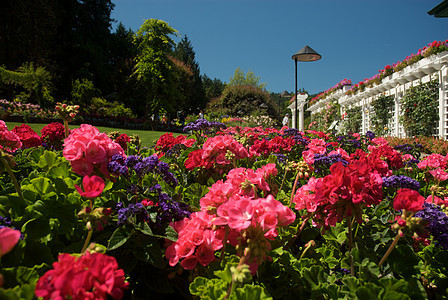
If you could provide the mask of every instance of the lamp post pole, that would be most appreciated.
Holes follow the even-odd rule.
[[[294,128],[297,129],[298,129],[297,122],[297,115],[298,107],[297,102],[298,84],[298,80],[297,63],[297,59],[294,59],[295,63],[295,95],[294,93],[295,100],[295,104],[294,121]]]
[[[316,61],[320,59],[321,59],[321,55],[308,46],[306,46],[300,50],[292,56],[292,58],[295,62],[295,111],[294,115],[295,121],[295,126],[296,130],[298,128],[297,123],[298,118],[297,117],[297,112],[298,108],[297,103],[297,95],[298,91],[297,80],[297,61],[302,61],[307,62]]]

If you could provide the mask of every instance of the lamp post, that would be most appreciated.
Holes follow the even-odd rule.
[[[297,61],[309,62],[314,61],[321,59],[321,55],[319,54],[307,45],[292,56],[292,58],[295,62],[295,127],[297,130],[297,109],[298,111],[297,102],[297,95],[298,91],[297,84]]]

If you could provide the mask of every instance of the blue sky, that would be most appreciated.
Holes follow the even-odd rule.
[[[250,70],[260,77],[260,81],[267,83],[266,89],[272,92],[293,91],[295,83],[293,54],[307,45],[322,55],[322,59],[315,62],[298,62],[298,87],[306,89],[312,94],[324,91],[345,78],[350,79],[355,83],[372,76],[385,66],[399,61],[435,40],[448,40],[448,18],[436,18],[426,13],[442,1],[440,0],[254,0],[113,0],[115,6],[112,16],[117,22],[121,21],[126,27],[136,31],[145,19],[158,19],[166,21],[169,25],[178,31],[181,36],[173,38],[177,42],[186,34],[192,43],[202,74],[227,82],[239,66],[245,72]]]

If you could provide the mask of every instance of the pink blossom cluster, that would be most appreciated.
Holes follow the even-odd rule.
[[[86,124],[82,124],[80,127],[72,130],[69,136],[64,142],[63,156],[70,162],[74,172],[82,176],[88,175],[90,176],[94,170],[94,167],[100,169],[98,170],[108,177],[107,165],[113,155],[117,154],[126,157],[123,148],[117,143],[111,140],[106,133],[100,133],[96,127]]]
[[[167,247],[165,254],[171,266],[176,265],[179,261],[182,267],[190,270],[195,268],[198,263],[205,266],[215,260],[215,256],[214,251],[221,249],[223,246],[223,241],[225,234],[224,228],[214,228],[216,227],[213,223],[214,216],[203,210],[192,214],[191,214],[189,218],[176,222],[173,227],[178,233],[178,240]]]
[[[311,140],[311,142],[307,145],[308,149],[308,150],[302,152],[302,155],[305,161],[308,165],[312,165],[314,162],[314,155],[317,154],[325,154],[326,152],[326,142],[322,139],[318,139],[316,138]]]
[[[256,170],[241,168],[237,168],[233,169],[228,172],[226,181],[220,180],[213,184],[209,191],[200,201],[201,209],[210,211],[218,208],[222,204],[226,202],[235,195],[245,196],[255,198],[262,193],[267,193],[272,191],[268,183],[277,175],[277,170],[274,164],[270,163]]]
[[[267,182],[278,174],[274,164],[269,164],[257,170],[240,168],[231,170],[228,174],[226,181],[221,180],[212,185],[209,192],[200,200],[201,211],[193,214],[187,219],[175,223],[174,227],[178,233],[180,239],[167,247],[166,254],[172,267],[180,261],[183,268],[192,269],[199,263],[206,266],[215,259],[214,251],[221,249],[224,244],[228,243],[236,247],[240,256],[244,255],[252,271],[256,270],[259,264],[266,259],[270,246],[269,240],[273,240],[278,235],[277,228],[291,224],[295,219],[295,214],[270,194],[265,198],[259,197],[260,191],[269,192],[271,188]]]
[[[209,138],[203,145],[202,150],[201,148],[190,153],[185,163],[186,168],[191,170],[197,167],[202,167],[209,169],[219,166],[230,165],[233,161],[233,159],[242,159],[248,157],[248,151],[244,146],[229,135],[219,135]]]
[[[443,170],[447,168],[447,157],[436,153],[433,153],[429,155],[422,159],[422,161],[417,164],[418,169],[423,169],[434,170],[439,168],[443,169]]]
[[[15,151],[23,146],[19,136],[12,131],[8,131],[6,124],[3,120],[0,120],[0,150],[3,150],[10,153],[16,152]]]
[[[123,269],[119,269],[115,258],[101,253],[86,254],[78,257],[67,253],[63,253],[58,256],[58,261],[53,264],[53,268],[40,277],[36,285],[35,295],[44,299],[110,299],[122,299],[129,284],[125,281]]]

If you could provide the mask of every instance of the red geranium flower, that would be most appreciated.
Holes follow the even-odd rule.
[[[50,299],[108,299],[109,296],[113,299],[122,299],[124,295],[124,290],[127,289],[129,284],[124,280],[124,270],[118,269],[118,265],[114,257],[108,256],[102,253],[88,253],[79,257],[64,253],[58,256],[58,261],[53,264],[53,268],[40,277],[36,285],[35,294],[37,297],[41,297],[45,300]]]
[[[65,138],[65,130],[64,125],[58,122],[53,122],[49,124],[42,128],[41,133],[41,140],[45,143],[50,147],[55,149],[56,150],[61,150],[62,148],[63,141]]]
[[[35,132],[33,130],[30,126],[26,124],[21,124],[23,125],[17,126],[16,125],[12,131],[13,132],[18,136],[22,142],[22,148],[27,148],[41,146],[42,142],[40,136]]]
[[[398,190],[396,197],[395,196],[393,205],[395,210],[399,210],[403,209],[407,211],[416,212],[422,209],[425,201],[425,198],[418,193],[417,191],[411,189],[405,188],[401,188],[403,189]]]

